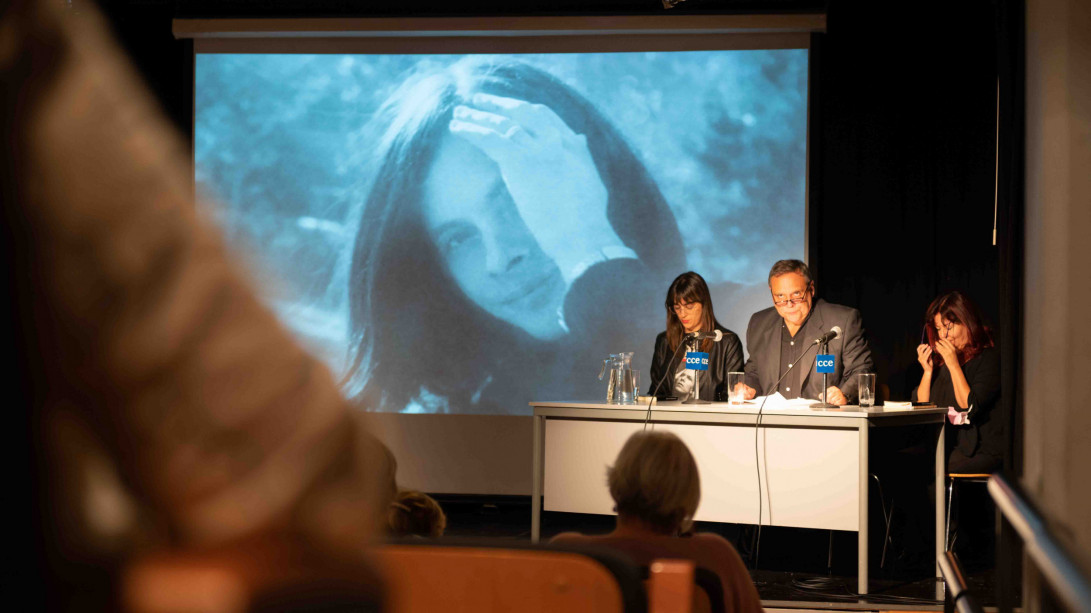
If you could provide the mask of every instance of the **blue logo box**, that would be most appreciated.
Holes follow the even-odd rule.
[[[707,371],[709,366],[709,354],[704,352],[687,352],[685,357],[686,363],[686,369],[695,370]]]
[[[835,373],[835,356],[832,354],[818,354],[816,361],[816,373]]]

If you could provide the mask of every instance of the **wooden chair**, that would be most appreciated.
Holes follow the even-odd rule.
[[[964,483],[975,483],[986,484],[991,474],[985,473],[948,473],[947,478],[947,500],[945,526],[945,534],[944,547],[945,551],[950,551],[953,545],[951,524],[952,512],[952,506],[956,486],[960,487]]]
[[[287,611],[343,610],[406,613],[441,611],[458,612],[523,611],[527,612],[684,613],[711,611],[708,591],[716,587],[699,587],[692,560],[656,560],[642,577],[641,570],[620,552],[594,548],[567,549],[562,546],[533,547],[516,544],[454,544],[419,541],[384,545],[369,551],[370,564],[325,560],[291,548],[261,546],[195,553],[169,553],[147,556],[127,567],[120,582],[119,607],[132,613],[279,613]],[[722,603],[722,590],[713,597]]]
[[[693,562],[681,560],[659,560],[652,564],[644,587],[639,569],[620,553],[598,548],[524,547],[518,545],[429,543],[391,543],[377,548],[372,553],[385,578],[388,591],[387,611],[394,613],[414,613],[439,610],[455,612],[524,611],[529,613],[555,611],[577,613],[585,611],[613,612],[688,613],[693,610],[695,587]]]

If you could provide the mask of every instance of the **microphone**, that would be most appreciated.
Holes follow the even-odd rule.
[[[841,335],[842,331],[839,326],[834,326],[830,331],[824,334],[815,340],[813,344],[818,345],[828,343],[828,342],[837,338]]]
[[[686,339],[697,340],[702,340],[708,338],[710,338],[717,342],[721,341],[723,337],[722,331],[717,329],[711,332],[696,331],[686,335]]]

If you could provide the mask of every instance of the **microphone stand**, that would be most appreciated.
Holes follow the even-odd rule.
[[[667,367],[654,388],[648,402],[646,418],[644,424],[644,430],[646,430],[652,413],[652,407],[656,400],[658,392],[668,375],[672,373],[671,365],[681,349],[689,344],[683,339],[674,350],[667,362]]]
[[[711,400],[701,400],[699,397],[700,375],[701,370],[694,369],[694,382],[693,393],[690,399],[682,402],[682,404],[711,404]],[[691,351],[696,351],[698,348],[697,339],[693,339],[692,341]]]
[[[822,387],[822,398],[821,402],[811,404],[809,408],[816,409],[829,409],[838,408],[837,405],[834,405],[827,402],[827,392],[828,388],[827,379],[828,373],[822,372],[822,378],[823,382]],[[828,353],[828,341],[821,342],[821,348],[820,355]]]

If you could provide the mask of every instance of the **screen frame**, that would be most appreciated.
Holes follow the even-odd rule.
[[[276,18],[254,19],[222,18],[175,18],[172,23],[173,35],[179,39],[269,39],[380,38],[403,37],[419,38],[446,37],[503,39],[539,36],[600,38],[631,35],[652,36],[660,35],[741,34],[780,34],[799,35],[826,31],[826,15],[821,13],[794,13],[788,14],[633,16],[562,16],[355,18]]]

